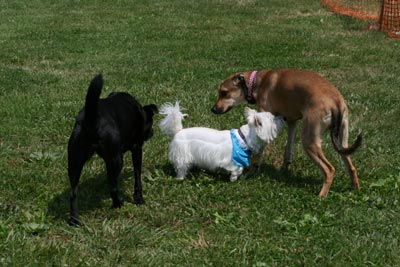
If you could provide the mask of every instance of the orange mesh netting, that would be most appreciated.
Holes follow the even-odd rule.
[[[388,36],[393,37],[400,37],[400,19],[399,6],[400,4],[398,0],[387,0],[383,1],[382,9],[382,13],[380,21],[381,30],[387,32]]]
[[[400,5],[399,0],[320,0],[320,2],[334,12],[344,15],[366,20],[374,20],[378,22],[380,30],[384,31],[391,37],[400,37]]]

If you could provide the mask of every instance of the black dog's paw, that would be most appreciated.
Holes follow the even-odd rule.
[[[141,205],[145,204],[145,202],[142,196],[140,196],[134,195],[134,204]]]
[[[121,208],[123,205],[123,201],[119,199],[118,199],[114,201],[113,200],[112,208]]]
[[[74,217],[70,217],[68,221],[69,226],[78,227],[84,226],[83,225],[79,220],[79,219]]]

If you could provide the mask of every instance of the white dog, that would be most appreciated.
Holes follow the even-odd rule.
[[[243,167],[249,167],[251,154],[258,154],[262,152],[265,145],[273,140],[282,129],[285,123],[281,117],[276,117],[268,112],[262,112],[258,113],[254,110],[247,108],[245,110],[245,114],[247,118],[248,124],[242,126],[238,129],[226,130],[221,131],[209,128],[201,127],[196,127],[183,129],[182,125],[182,121],[187,114],[182,113],[178,101],[174,105],[167,103],[161,106],[160,113],[167,116],[159,122],[160,130],[173,138],[169,148],[169,160],[173,165],[177,174],[178,179],[183,180],[191,167],[196,166],[211,171],[219,169],[227,170],[231,174],[230,181],[236,181],[243,171]]]

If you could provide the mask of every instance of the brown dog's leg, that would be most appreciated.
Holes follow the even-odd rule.
[[[352,180],[353,188],[358,189],[360,188],[358,175],[354,165],[353,164],[351,160],[349,155],[341,155],[342,161],[343,159],[344,164],[348,171],[350,175]],[[339,137],[341,141],[343,147],[348,147],[348,118],[347,113],[348,112],[344,113],[344,117],[342,123]]]
[[[288,135],[287,142],[285,150],[284,159],[283,166],[282,164],[281,170],[284,171],[288,170],[289,166],[292,162],[293,156],[293,148],[296,131],[297,121],[289,121],[287,122],[288,126]]]
[[[326,197],[333,181],[333,176],[335,172],[335,168],[333,166],[326,158],[322,150],[321,145],[322,141],[320,137],[320,125],[314,124],[304,121],[303,124],[302,139],[302,143],[305,150],[311,159],[315,162],[322,172],[324,177],[324,181],[323,186],[319,194],[320,197]]]
[[[359,189],[360,188],[358,175],[356,170],[350,158],[350,156],[341,156],[344,163],[348,171],[349,172],[352,179],[353,188],[355,189]]]

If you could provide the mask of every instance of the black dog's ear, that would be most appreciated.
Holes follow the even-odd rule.
[[[158,109],[156,105],[154,104],[150,104],[143,107],[143,109],[147,112],[145,113],[153,115],[158,113]]]

